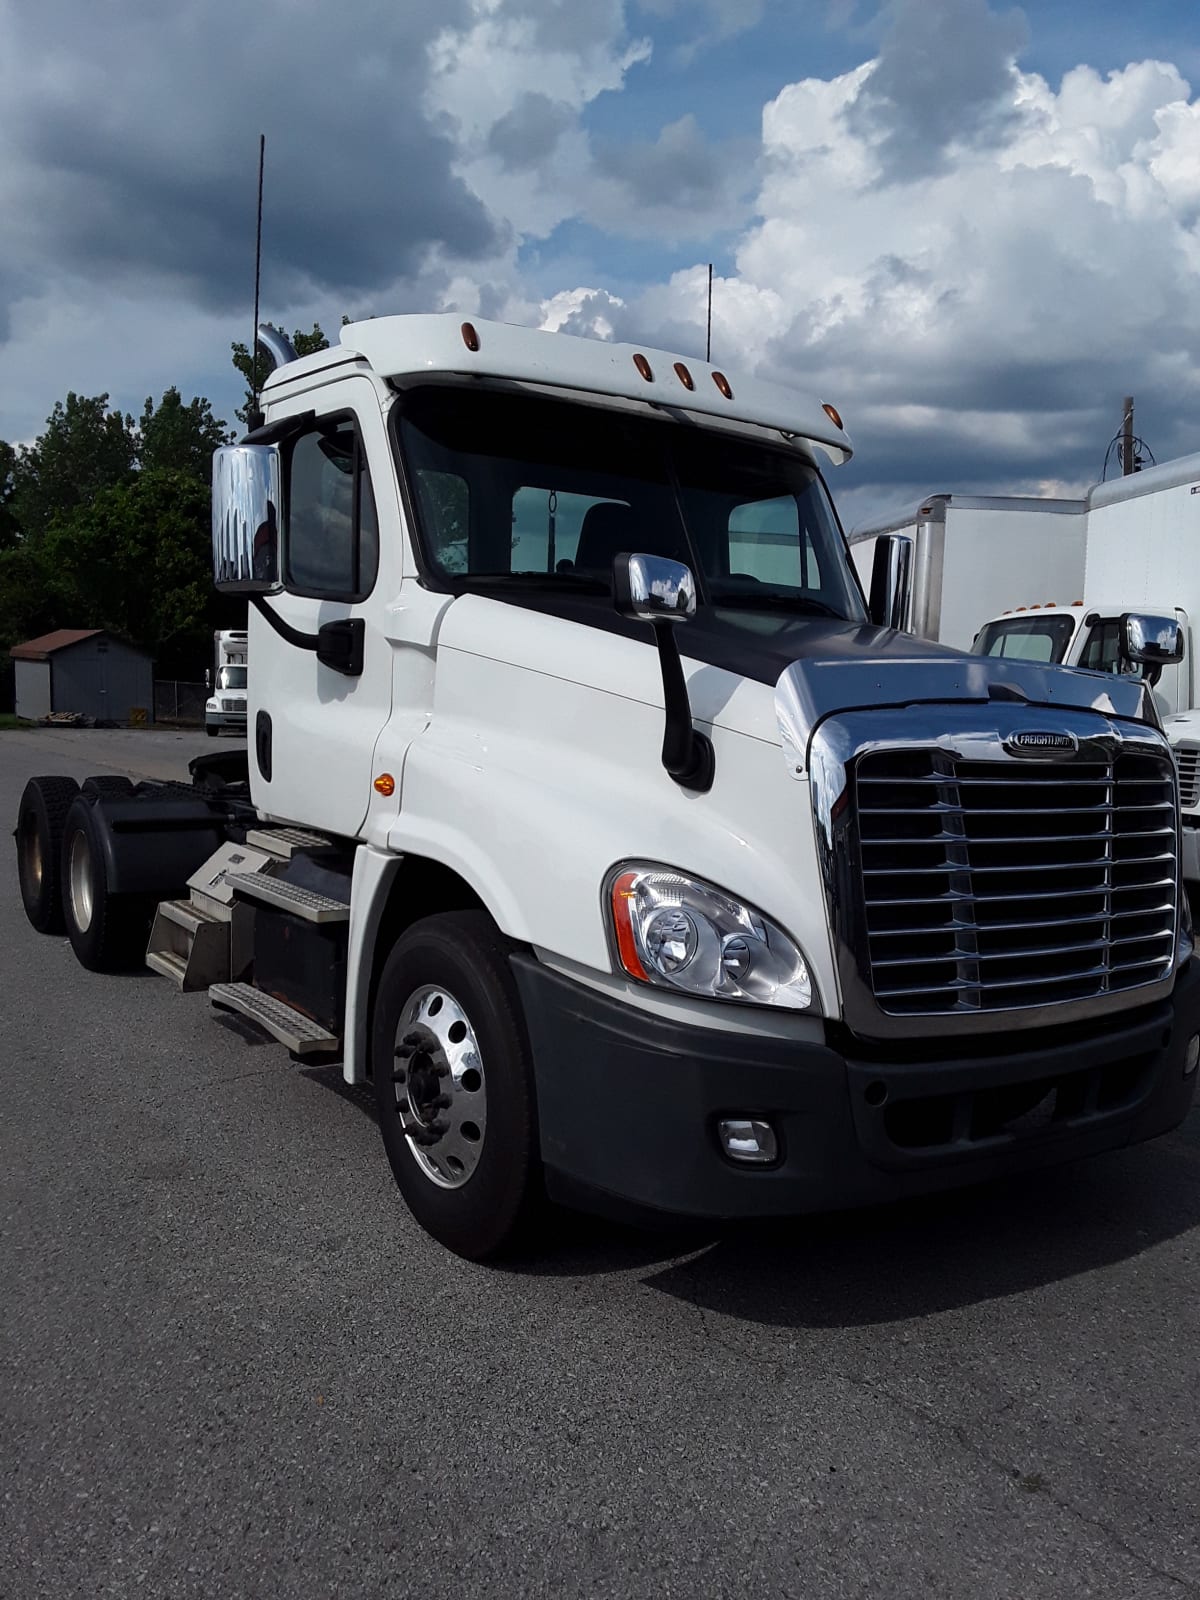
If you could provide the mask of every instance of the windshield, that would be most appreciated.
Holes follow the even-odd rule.
[[[791,451],[670,422],[533,397],[445,388],[412,391],[403,401],[399,434],[429,564],[458,589],[509,584],[609,592],[613,559],[618,552],[647,552],[686,562],[697,575],[700,603],[786,608],[862,621],[866,615],[832,508],[816,469]]]
[[[220,668],[217,675],[217,689],[222,690],[245,690],[247,686],[247,667],[234,665]]]
[[[1054,614],[1038,617],[1026,613],[988,623],[978,634],[972,648],[975,654],[1009,657],[1059,664],[1063,661],[1075,629],[1076,618],[1070,615]]]

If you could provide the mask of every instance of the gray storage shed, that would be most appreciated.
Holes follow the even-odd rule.
[[[35,720],[55,712],[74,712],[101,721],[128,723],[135,708],[144,710],[146,722],[153,718],[153,662],[150,656],[104,630],[62,629],[10,648],[15,670],[15,710],[18,717]]]

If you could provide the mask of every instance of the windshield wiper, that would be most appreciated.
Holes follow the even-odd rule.
[[[572,586],[600,593],[611,593],[611,581],[592,575],[576,572],[552,572],[521,571],[517,572],[471,573],[462,575],[472,583],[501,584],[517,584],[530,587],[545,586],[549,587]]]
[[[734,591],[710,591],[710,601],[715,606],[736,606],[757,609],[784,609],[826,616],[842,621],[851,620],[824,602],[807,595],[797,594],[792,595],[769,591],[758,592],[738,589]]]

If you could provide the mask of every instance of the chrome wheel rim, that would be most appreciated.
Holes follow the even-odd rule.
[[[21,834],[21,846],[20,857],[22,873],[28,888],[34,895],[40,892],[44,875],[44,863],[41,839],[36,817],[30,813],[25,819]]]
[[[79,931],[86,932],[91,924],[94,908],[94,892],[91,851],[86,835],[81,829],[72,834],[68,862],[68,878],[72,917]]]
[[[418,1168],[437,1187],[454,1190],[467,1182],[475,1171],[482,1152],[486,1130],[487,1104],[482,1058],[475,1032],[465,1011],[449,992],[438,986],[424,986],[413,993],[402,1008],[396,1034],[393,1080],[396,1112],[409,1149]]]

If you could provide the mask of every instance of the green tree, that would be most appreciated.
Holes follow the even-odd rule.
[[[273,362],[257,344],[253,366],[249,350],[243,342],[233,342],[231,346],[233,364],[246,383],[247,388],[245,404],[234,415],[247,426],[250,415],[255,408],[255,391],[260,395],[262,388],[273,369]],[[309,355],[329,347],[329,342],[318,324],[314,323],[311,333],[296,330],[290,337],[298,356]]]
[[[16,449],[6,441],[0,440],[0,552],[12,548],[17,542],[19,528],[12,502],[15,491],[15,472],[18,459]]]
[[[137,440],[132,417],[110,409],[108,393],[88,398],[71,392],[65,402],[57,402],[44,431],[31,446],[19,448],[11,469],[13,484],[8,508],[23,536],[32,539],[44,532],[53,520],[89,503],[103,489],[128,481],[135,467]]]
[[[212,453],[219,447],[231,442],[234,436],[212,412],[211,403],[204,397],[195,397],[185,405],[177,388],[171,386],[156,407],[151,396],[146,398],[138,431],[138,460],[143,471],[160,469],[182,472],[205,483],[210,482]]]
[[[40,542],[36,559],[56,616],[70,619],[73,626],[103,627],[135,642],[156,656],[161,670],[206,648],[211,598],[209,490],[207,484],[188,472],[166,467],[147,467],[123,483],[101,490],[87,506],[80,506],[54,522]]]

